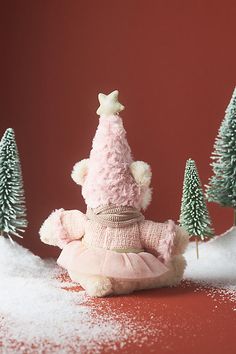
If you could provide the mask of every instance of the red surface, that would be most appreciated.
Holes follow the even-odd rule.
[[[150,353],[169,354],[173,353],[184,354],[197,354],[195,353],[207,354],[213,352],[216,354],[235,354],[236,338],[235,339],[236,318],[234,308],[236,309],[236,303],[231,302],[226,299],[222,300],[219,296],[213,297],[208,295],[212,293],[205,289],[198,290],[194,284],[185,286],[184,282],[181,287],[175,288],[160,289],[149,291],[142,291],[131,295],[99,299],[90,299],[82,304],[93,308],[93,316],[102,316],[102,313],[112,313],[115,318],[120,318],[124,317],[132,322],[136,331],[136,338],[128,338],[126,341],[121,333],[121,342],[113,343],[107,343],[98,347],[96,352],[103,353],[109,353],[113,352],[124,353]],[[60,347],[47,343],[45,345],[45,353],[60,353]],[[24,354],[30,354],[33,352],[33,348],[24,343]],[[12,347],[17,352],[22,344],[12,341]],[[93,353],[94,344],[88,351],[83,347],[83,353]],[[156,334],[150,335],[148,329],[152,328],[157,329]],[[75,353],[72,340],[68,353]],[[72,287],[71,291],[80,291],[80,287]],[[37,353],[37,346],[34,346],[34,353]],[[1,347],[1,332],[0,334],[0,349]],[[137,329],[141,323],[141,330]]]
[[[121,311],[131,317],[133,317],[134,322],[141,322],[161,329],[159,330],[163,333],[155,338],[147,334],[149,341],[140,346],[138,342],[127,345],[119,352],[128,353],[158,353],[162,354],[169,353],[194,354],[199,353],[209,353],[213,349],[215,354],[220,353],[235,354],[236,338],[235,340],[236,317],[229,302],[221,303],[212,300],[205,291],[201,291],[193,293],[195,286],[188,288],[166,289],[161,289],[153,291],[144,291],[135,295],[110,299],[104,303],[104,310],[109,311]],[[99,302],[98,298],[92,302]]]
[[[135,158],[149,162],[153,170],[153,201],[146,214],[150,218],[161,221],[169,218],[178,219],[185,162],[189,156],[196,160],[202,180],[204,185],[211,174],[209,158],[217,131],[236,82],[236,57],[235,32],[236,4],[234,0],[219,1],[157,0],[140,1],[136,0],[63,1],[1,1],[0,17],[1,29],[1,56],[0,135],[8,127],[14,127],[21,156],[27,201],[29,224],[23,244],[42,256],[56,255],[57,250],[41,244],[38,237],[38,229],[52,209],[62,207],[69,209],[76,208],[86,210],[79,188],[70,178],[70,172],[75,162],[88,156],[98,119],[95,113],[98,106],[97,95],[99,91],[106,93],[116,88],[120,89],[120,101],[127,107],[123,115],[129,141]],[[222,232],[232,224],[232,211],[212,204],[210,208],[216,232]]]

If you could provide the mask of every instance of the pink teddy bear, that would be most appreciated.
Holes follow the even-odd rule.
[[[82,187],[82,194],[87,205],[87,210],[86,214],[76,210],[67,211],[60,209],[53,212],[45,221],[41,227],[40,232],[41,240],[45,243],[60,247],[62,251],[57,261],[59,265],[67,270],[72,280],[80,284],[90,296],[99,297],[115,294],[126,294],[137,290],[177,285],[181,281],[186,264],[183,254],[188,242],[188,234],[171,220],[161,223],[146,220],[139,210],[146,209],[151,200],[151,169],[147,163],[140,161],[133,161],[123,125],[119,112],[125,108],[118,101],[118,91],[114,91],[108,95],[99,94],[100,107],[97,111],[100,118],[89,159],[85,159],[77,163],[73,168],[72,175],[73,180]]]

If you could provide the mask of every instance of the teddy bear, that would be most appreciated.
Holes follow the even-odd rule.
[[[183,255],[189,239],[187,232],[170,220],[163,223],[146,220],[140,210],[145,210],[151,201],[152,190],[150,186],[152,174],[149,164],[142,161],[133,160],[120,113],[125,108],[118,100],[118,91],[116,90],[107,95],[100,93],[98,97],[100,106],[97,111],[99,122],[93,141],[89,158],[77,162],[73,168],[71,176],[74,181],[82,187],[82,192],[87,208],[86,214],[76,210],[68,210],[60,209],[56,210],[45,220],[40,229],[40,237],[43,243],[60,247],[62,250],[57,262],[61,267],[67,270],[72,281],[80,284],[90,297],[101,297],[109,295],[127,294],[138,290],[155,288],[167,286],[176,286],[182,279],[186,263]]]

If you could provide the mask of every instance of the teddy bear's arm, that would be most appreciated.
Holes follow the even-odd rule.
[[[169,221],[165,223],[159,223],[151,221],[146,220],[140,224],[140,238],[142,246],[145,249],[149,252],[157,256],[161,261],[167,262],[173,253],[173,249],[174,241],[176,234],[176,229],[175,225],[173,221]]]
[[[57,246],[63,248],[68,242],[82,238],[84,234],[85,228],[85,224],[87,220],[86,215],[79,211],[75,210],[65,211],[64,209],[60,209],[54,211],[44,222],[41,227],[39,232],[41,240],[45,243],[51,245]]]

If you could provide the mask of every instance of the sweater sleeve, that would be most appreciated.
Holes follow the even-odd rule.
[[[149,252],[155,255],[162,261],[166,263],[170,259],[173,249],[175,236],[176,234],[176,227],[173,221],[170,220],[165,223],[159,223],[151,221],[146,220],[140,224],[140,238],[142,246],[145,249]]]
[[[75,210],[66,211],[63,209],[58,209],[53,212],[44,222],[41,227],[39,232],[42,242],[62,248],[71,241],[79,239],[83,237],[85,229],[85,224],[87,220],[86,215],[79,211]]]

